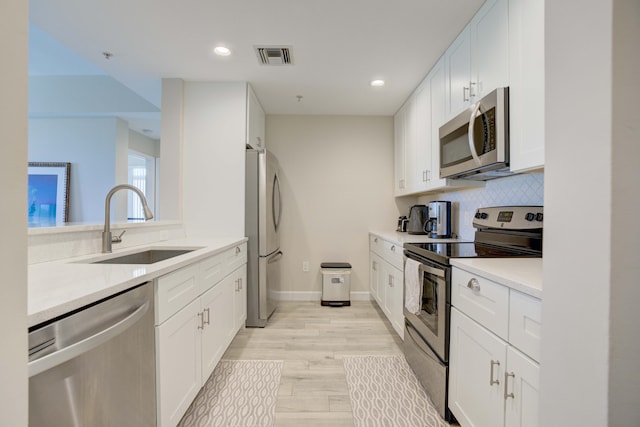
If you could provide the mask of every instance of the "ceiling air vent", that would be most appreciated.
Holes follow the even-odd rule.
[[[292,65],[293,63],[291,55],[291,46],[255,46],[256,53],[261,64],[264,65]]]

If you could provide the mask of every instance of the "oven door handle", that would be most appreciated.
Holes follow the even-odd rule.
[[[445,272],[444,270],[435,268],[421,263],[419,266],[419,272],[421,277],[424,272],[431,274],[444,278],[445,276]]]

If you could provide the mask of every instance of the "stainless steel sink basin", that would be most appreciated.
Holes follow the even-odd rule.
[[[115,257],[105,259],[101,259],[93,261],[89,261],[90,263],[109,264],[151,264],[165,260],[191,252],[198,248],[191,248],[189,249],[151,249],[143,251]]]

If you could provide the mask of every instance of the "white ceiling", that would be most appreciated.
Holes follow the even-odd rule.
[[[484,1],[478,0],[221,0],[30,0],[30,21],[54,40],[34,47],[36,38],[32,29],[30,68],[32,74],[109,74],[155,105],[160,106],[160,79],[165,78],[181,78],[188,81],[250,81],[267,114],[393,115]],[[294,66],[265,66],[258,63],[253,45],[291,45]],[[220,43],[229,47],[233,53],[227,57],[215,56],[211,50]],[[380,88],[369,87],[369,80],[383,78],[387,84]],[[70,55],[56,48],[56,40],[75,53]],[[114,54],[109,61],[102,56],[104,51]],[[80,60],[71,60],[76,53]]]

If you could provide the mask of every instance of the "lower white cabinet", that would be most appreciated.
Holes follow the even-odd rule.
[[[371,294],[390,322],[396,332],[402,339],[404,336],[403,293],[403,269],[402,246],[394,242],[388,241],[372,234],[370,237],[370,290]]]
[[[156,279],[156,298],[176,299],[180,289],[191,292],[194,287],[202,291],[185,304],[169,304],[161,299],[156,301],[157,306],[171,307],[171,311],[165,310],[156,322],[156,365],[158,426],[176,426],[214,369],[239,329],[243,327],[246,319],[246,245],[241,245],[226,252],[219,254]]]
[[[540,300],[454,267],[452,277],[452,298],[450,343],[449,407],[462,427],[538,427],[539,365],[533,358],[539,355]],[[462,286],[472,282],[474,286]]]

